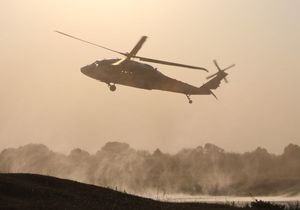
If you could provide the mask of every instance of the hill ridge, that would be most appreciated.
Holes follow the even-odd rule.
[[[90,210],[110,210],[133,210],[137,209],[150,210],[162,209],[167,210],[182,210],[187,209],[191,210],[206,209],[210,210],[221,209],[237,209],[239,208],[218,204],[190,203],[180,203],[162,202],[125,193],[102,187],[59,178],[42,175],[24,173],[20,174],[4,173],[0,173],[0,209],[6,210],[10,209],[19,210],[35,209],[56,210],[60,209],[77,210],[89,209]]]

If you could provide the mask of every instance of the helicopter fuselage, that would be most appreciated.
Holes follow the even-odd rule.
[[[189,102],[192,103],[190,95],[212,95],[217,99],[216,95],[211,91],[218,88],[223,79],[227,82],[226,76],[229,74],[224,71],[235,66],[234,64],[222,70],[214,59],[214,63],[219,71],[207,77],[208,81],[201,86],[197,87],[169,77],[163,74],[153,67],[148,64],[135,61],[132,59],[137,59],[141,61],[160,64],[164,65],[180,67],[201,70],[208,72],[206,68],[174,62],[139,56],[137,54],[147,39],[147,36],[142,36],[133,49],[129,52],[121,52],[74,36],[60,31],[55,31],[55,32],[67,37],[107,50],[121,55],[126,57],[123,59],[110,59],[97,61],[80,69],[82,73],[90,77],[105,83],[108,84],[110,90],[115,92],[117,84],[150,90],[154,89],[185,94]]]
[[[123,62],[119,65],[113,65],[121,59],[108,59],[106,60],[97,61],[91,64],[81,68],[81,72],[86,75],[92,78],[108,84],[109,85],[113,85],[117,84],[139,88],[150,90],[154,89],[159,90],[169,91],[188,95],[209,94],[208,90],[191,85],[177,80],[169,77],[163,74],[155,68],[150,65],[143,63],[138,62],[131,60],[127,60]]]

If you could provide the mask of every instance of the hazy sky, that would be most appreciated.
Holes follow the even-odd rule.
[[[300,0],[223,0],[163,0],[105,0],[76,1],[72,0],[29,0],[25,1],[9,0],[0,0],[0,98],[0,150],[7,147],[16,147],[32,142],[45,144],[55,151],[68,153],[73,147],[80,147],[92,153],[101,148],[106,141],[120,141],[129,143],[133,148],[153,150],[158,147],[164,151],[173,153],[184,147],[194,147],[210,142],[231,151],[241,152],[253,150],[259,145],[275,153],[281,153],[284,146],[290,143],[300,144],[300,37]],[[220,88],[215,91],[218,101],[211,96],[192,96],[194,102],[191,106],[184,95],[166,92],[141,90],[123,86],[117,86],[117,92],[110,92],[107,85],[87,77],[80,72],[80,68],[98,59],[119,57],[115,54],[56,34],[52,30],[60,30],[120,51],[129,52],[142,35],[150,36],[138,55],[207,67],[213,74],[216,70],[211,60],[217,59],[222,67],[235,63],[237,66],[229,71],[228,84],[222,83]],[[202,85],[209,74],[204,72],[155,64],[160,71],[175,78],[198,86]]]

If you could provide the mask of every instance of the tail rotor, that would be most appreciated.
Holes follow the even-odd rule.
[[[224,71],[226,71],[231,68],[235,66],[235,64],[233,64],[223,69],[221,69],[216,60],[213,60],[214,63],[218,71],[215,73],[207,77],[208,80],[211,80],[206,83],[207,85],[205,86],[209,87],[209,91],[211,95],[212,95],[217,99],[216,95],[213,93],[211,89],[217,89],[215,88],[219,87],[220,81],[223,80],[227,83],[228,83],[228,81],[226,77],[229,74]]]
[[[235,66],[235,64],[233,64],[223,69],[221,69],[216,60],[213,60],[214,63],[218,70],[219,71],[207,77],[207,79],[210,79],[216,76],[223,77],[222,80],[223,78],[225,82],[228,83],[228,81],[226,77],[228,74],[224,71],[226,71],[231,68]]]

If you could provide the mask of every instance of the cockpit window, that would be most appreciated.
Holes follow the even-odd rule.
[[[97,61],[92,64],[96,69],[99,65],[99,62]]]

